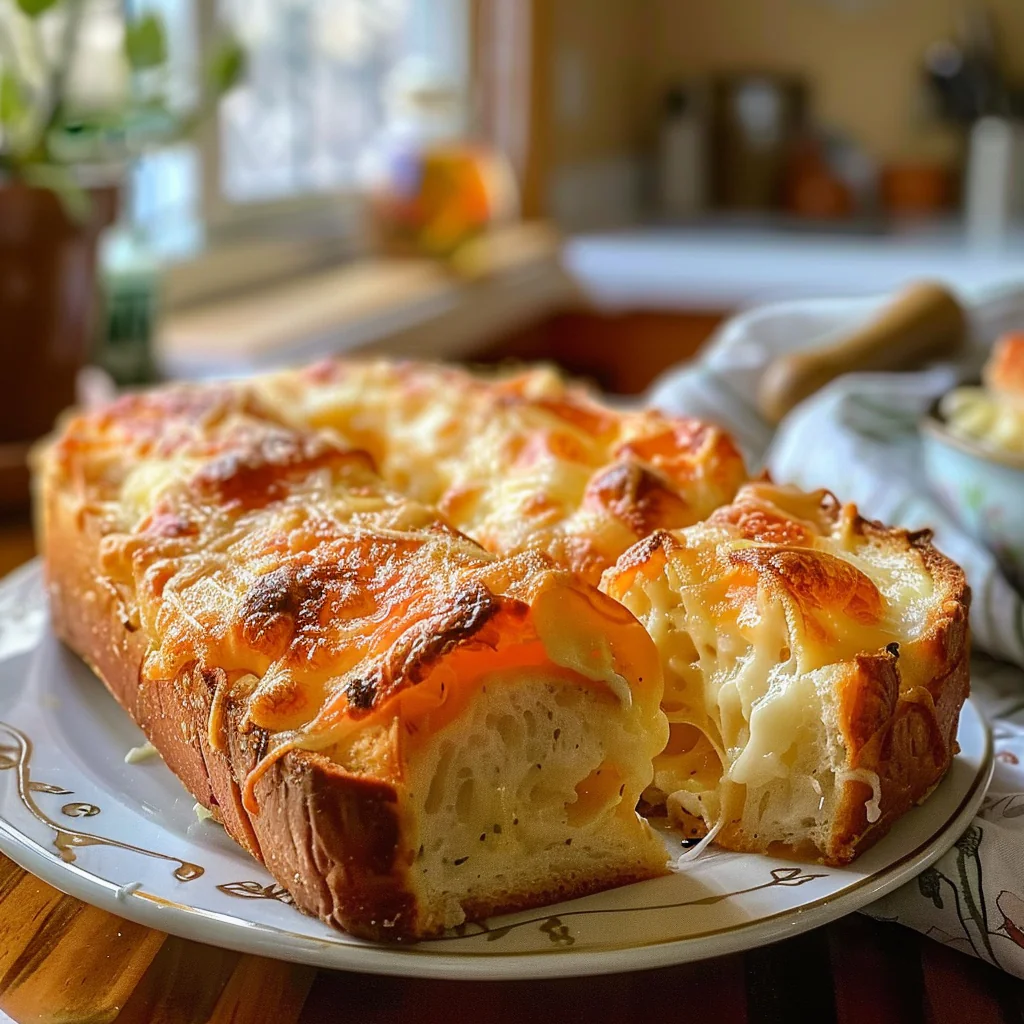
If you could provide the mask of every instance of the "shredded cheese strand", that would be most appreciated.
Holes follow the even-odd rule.
[[[680,855],[676,862],[677,868],[689,863],[698,859],[712,842],[723,827],[725,820],[723,816],[700,841],[696,846]]]

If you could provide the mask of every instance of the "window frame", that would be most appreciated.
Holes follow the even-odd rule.
[[[195,139],[200,171],[200,214],[209,247],[242,240],[252,236],[332,237],[340,234],[366,242],[365,229],[361,223],[366,199],[358,189],[345,188],[248,203],[235,203],[225,198],[221,189],[221,122],[218,110],[201,123]],[[199,54],[202,66],[208,61],[210,43],[217,38],[219,25],[216,0],[192,0],[195,4]]]

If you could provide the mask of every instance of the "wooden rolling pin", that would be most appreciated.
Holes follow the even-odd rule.
[[[759,384],[758,405],[763,416],[771,423],[777,423],[800,402],[842,374],[850,372],[907,369],[928,360],[950,355],[962,344],[966,334],[966,316],[959,303],[947,288],[934,282],[919,282],[906,287],[872,319],[835,342],[826,346],[780,356],[768,366]]]

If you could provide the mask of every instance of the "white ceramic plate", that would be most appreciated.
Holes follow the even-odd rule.
[[[0,583],[0,848],[22,866],[68,894],[155,928],[207,943],[322,966],[375,973],[454,978],[529,978],[579,975],[646,968],[715,956],[760,945],[818,926],[860,908],[914,876],[946,851],[970,821],[984,794],[993,764],[989,732],[972,705],[965,705],[959,732],[960,751],[947,778],[924,805],[905,816],[888,836],[847,869],[823,868],[759,856],[711,851],[673,875],[575,901],[468,926],[463,934],[405,947],[384,947],[348,937],[294,910],[287,894],[214,823],[197,821],[192,799],[158,758],[126,765],[124,755],[145,739],[82,662],[51,635],[39,567],[32,564]],[[678,837],[665,836],[672,853],[680,852]]]

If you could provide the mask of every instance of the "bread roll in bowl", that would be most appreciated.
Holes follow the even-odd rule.
[[[924,422],[924,429],[935,437],[942,434],[942,425],[955,439],[979,444],[983,454],[1019,468],[1024,462],[1024,334],[1007,334],[997,341],[983,369],[983,386],[960,386],[942,396],[938,408],[940,420],[928,416]],[[998,510],[993,508],[985,511],[995,514]]]

